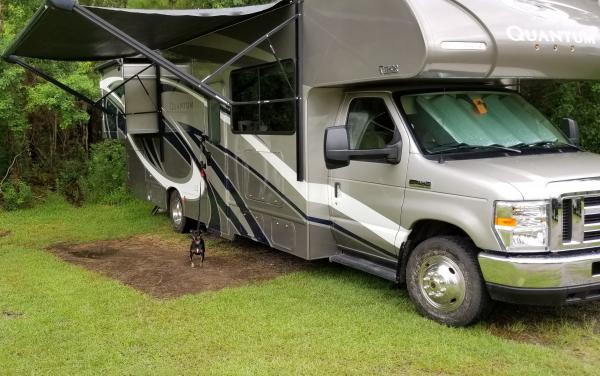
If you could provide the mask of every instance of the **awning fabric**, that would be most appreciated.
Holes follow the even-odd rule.
[[[136,55],[139,53],[111,35],[103,29],[74,12],[44,6],[9,48],[4,52],[4,56],[12,55],[43,59],[73,61],[97,61],[127,57]],[[85,7],[152,50],[162,50],[173,47],[187,41],[287,5],[289,1],[283,0],[264,5],[219,9],[176,10],[143,10],[91,7]]]

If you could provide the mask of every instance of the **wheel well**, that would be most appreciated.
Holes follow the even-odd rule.
[[[402,247],[401,258],[399,265],[398,278],[399,282],[404,283],[406,275],[406,266],[409,257],[415,247],[425,240],[437,236],[460,236],[469,238],[468,234],[463,230],[457,226],[449,223],[435,220],[421,220],[414,224],[407,240]]]
[[[166,194],[166,209],[169,210],[170,210],[170,206],[171,196],[173,192],[177,192],[177,190],[175,188],[171,187],[167,189]]]

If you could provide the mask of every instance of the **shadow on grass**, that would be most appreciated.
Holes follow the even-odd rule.
[[[560,332],[565,326],[579,328],[591,335],[600,334],[600,302],[588,302],[560,307],[547,307],[523,306],[497,303],[493,312],[484,323],[490,333],[499,337],[520,342],[547,345],[555,344],[557,340],[561,340]]]

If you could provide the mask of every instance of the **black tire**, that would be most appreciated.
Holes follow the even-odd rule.
[[[169,197],[169,215],[171,220],[171,224],[174,231],[180,233],[186,232],[188,227],[189,221],[183,214],[183,203],[180,194],[176,191],[172,191]]]
[[[443,236],[428,239],[419,244],[410,255],[407,265],[407,287],[409,295],[419,312],[423,315],[448,326],[461,327],[470,325],[485,317],[490,311],[492,307],[492,302],[489,296],[476,258],[478,251],[474,244],[467,238],[452,236]]]

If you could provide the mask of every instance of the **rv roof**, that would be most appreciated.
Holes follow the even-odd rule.
[[[332,86],[412,79],[464,79],[479,80],[511,78],[558,79],[600,79],[600,6],[597,0],[381,0],[375,1],[353,0],[305,0],[303,16],[305,27],[305,55],[304,64],[305,84],[311,86]]]
[[[304,32],[297,37],[302,40],[300,62],[306,86],[337,86],[406,79],[466,79],[483,80],[509,78],[600,79],[600,4],[594,0],[341,0],[303,0],[302,23]],[[194,39],[258,16],[265,16],[252,25],[262,25],[282,16],[273,11],[298,2],[294,0],[281,0],[267,5],[226,9],[169,11],[76,7],[90,11],[151,50],[183,50],[188,57],[205,57],[206,53],[193,43]],[[138,52],[70,9],[76,0],[45,0],[50,6],[43,7],[5,54],[46,59],[95,61],[134,56]],[[248,41],[235,41],[235,46],[247,45]]]

